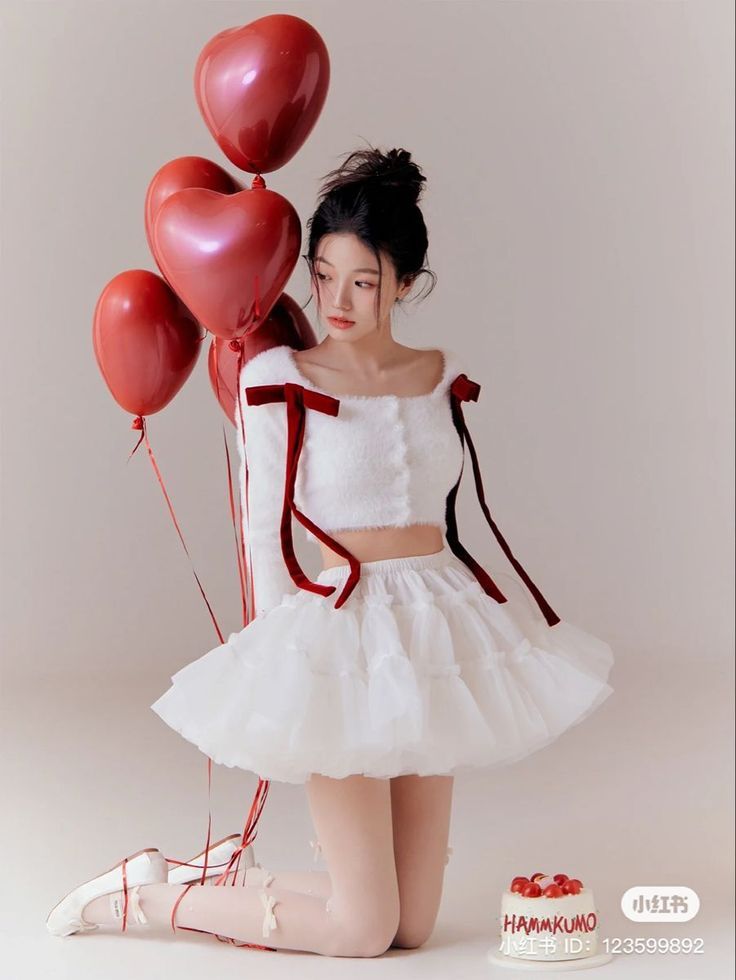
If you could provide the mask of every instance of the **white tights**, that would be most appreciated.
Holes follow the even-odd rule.
[[[138,887],[127,917],[131,926],[138,922],[170,929],[172,910],[183,891],[187,889],[175,912],[175,926],[205,931],[246,943],[334,956],[371,957],[385,952],[392,944],[412,946],[421,944],[431,931],[438,908],[447,850],[452,788],[452,776],[400,777],[391,781],[355,775],[338,780],[315,774],[305,785],[317,839],[330,872],[271,871],[255,868],[239,873],[239,884],[218,886],[153,884]],[[112,921],[108,896],[92,901],[83,912],[86,921],[108,924]],[[401,845],[401,854],[395,854],[394,842]],[[400,904],[399,872],[403,889]],[[408,902],[406,917],[401,907]]]

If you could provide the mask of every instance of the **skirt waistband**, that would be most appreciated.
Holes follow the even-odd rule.
[[[455,561],[455,555],[446,544],[440,551],[426,554],[396,557],[369,561],[364,561],[360,563],[361,576],[365,574],[386,574],[411,569],[415,570],[440,567]],[[322,570],[317,577],[315,581],[331,583],[342,581],[349,575],[350,565],[346,563],[328,567]]]

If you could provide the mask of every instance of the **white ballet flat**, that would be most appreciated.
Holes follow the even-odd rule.
[[[98,925],[84,921],[82,914],[84,907],[95,898],[142,885],[156,883],[166,883],[168,878],[168,863],[158,848],[147,848],[127,857],[106,872],[82,884],[66,895],[50,912],[46,921],[48,932],[58,936],[68,936],[78,932],[85,932],[97,929]],[[137,891],[135,892],[133,903],[134,915],[136,910]]]
[[[230,860],[241,844],[242,834],[234,834],[212,844],[209,848],[190,858],[188,862],[171,868],[168,874],[168,882],[174,884],[181,884],[201,880],[205,854],[207,854],[207,868],[205,879],[223,874]],[[242,850],[242,857],[239,867],[247,869],[256,866],[253,845],[250,844]]]

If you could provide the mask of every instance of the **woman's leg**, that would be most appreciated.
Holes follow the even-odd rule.
[[[432,933],[440,904],[447,854],[454,776],[428,776],[406,775],[391,779],[394,847],[400,897],[400,921],[392,945],[407,948],[415,948],[423,944]]]
[[[400,896],[401,916],[398,930],[393,945],[412,948],[422,944],[431,934],[439,907],[447,855],[452,794],[454,783],[452,776],[424,777],[410,775],[392,778],[391,789],[395,856]],[[259,885],[269,873],[277,886],[305,893],[329,897],[332,890],[329,872],[316,870],[302,871],[274,871],[256,867],[237,872],[235,879],[238,884]]]
[[[228,876],[228,884],[237,886],[244,885],[248,887],[261,886],[264,879],[271,876],[271,882],[274,886],[290,890],[328,898],[332,892],[332,886],[329,873],[321,870],[295,871],[287,870],[273,870],[266,868],[255,867],[239,871]],[[207,884],[215,885],[213,880]]]
[[[240,868],[236,871],[230,871],[227,880],[228,885],[243,886],[262,886],[264,879],[268,878],[277,887],[328,898],[332,892],[332,884],[328,871],[312,869],[306,871],[276,870],[262,867],[260,864],[250,868]],[[315,861],[322,847],[317,840],[310,840],[310,844],[314,849]],[[206,884],[215,886],[215,877],[208,879]]]
[[[195,885],[189,888],[176,909],[175,925],[203,930],[244,942],[329,955],[366,957],[379,955],[388,949],[399,924],[399,894],[393,848],[390,781],[355,775],[338,780],[313,773],[305,785],[312,816],[332,883],[332,894],[329,899],[276,887],[276,880],[264,887],[214,887]],[[171,912],[185,885],[153,884],[139,887],[139,904],[150,925],[170,928]],[[109,898],[105,896],[88,904],[82,915],[87,922],[109,923]]]

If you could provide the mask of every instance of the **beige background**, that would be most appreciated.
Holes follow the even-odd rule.
[[[491,511],[515,553],[563,617],[609,640],[616,655],[612,696],[597,714],[550,747],[514,766],[457,779],[445,896],[431,943],[413,955],[395,951],[373,967],[382,975],[487,976],[500,892],[515,873],[567,870],[594,887],[606,936],[706,936],[705,957],[621,955],[606,976],[726,977],[732,902],[733,466],[733,9],[729,2],[149,3],[2,3],[2,687],[4,884],[0,926],[12,977],[158,976],[162,967],[186,976],[216,967],[219,977],[286,975],[294,960],[228,949],[213,939],[128,942],[98,935],[64,942],[45,935],[47,910],[70,888],[144,845],[185,860],[205,843],[207,815],[206,759],[148,710],[175,670],[216,645],[216,635],[143,446],[126,466],[137,436],[98,374],[91,343],[92,311],[103,285],[124,268],[156,268],[143,233],[146,184],[164,161],[198,153],[230,168],[199,116],[191,87],[196,56],[212,34],[271,12],[296,12],[319,29],[330,51],[333,77],[325,110],[303,150],[267,182],[291,201],[306,224],[321,177],[348,150],[369,143],[409,148],[429,177],[424,207],[437,286],[430,298],[397,319],[396,336],[410,346],[449,346],[462,356],[483,394],[467,416],[479,452]],[[212,395],[203,355],[189,383],[165,411],[149,419],[149,433],[191,555],[224,632],[240,628],[239,593],[227,502],[222,429],[235,436]],[[272,783],[255,852],[266,867],[309,867],[311,829],[302,789]],[[622,917],[619,897],[634,884],[684,884],[698,890],[702,913],[685,927],[641,927]],[[242,828],[256,777],[215,767],[212,830],[218,838]],[[485,566],[510,571],[474,498],[468,460],[460,508],[462,537]],[[362,965],[297,954],[302,975],[357,970]],[[309,293],[303,263],[286,290],[303,304]]]

